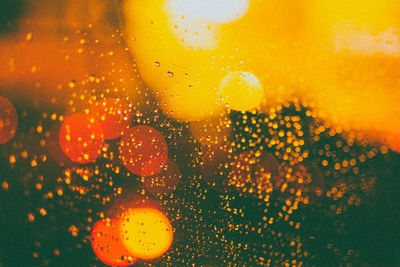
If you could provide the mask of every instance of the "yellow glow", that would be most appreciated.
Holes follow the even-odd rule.
[[[122,240],[127,250],[135,257],[142,259],[153,259],[161,256],[168,250],[172,243],[173,237],[172,227],[167,217],[158,210],[151,208],[134,208],[136,209],[131,209],[124,213],[121,217],[120,232],[122,236]]]
[[[193,121],[206,120],[222,112],[226,103],[234,110],[250,110],[260,105],[259,101],[266,101],[265,110],[276,104],[282,104],[296,97],[299,101],[308,100],[315,104],[316,112],[327,114],[326,119],[343,127],[370,132],[378,128],[383,132],[378,135],[384,136],[387,132],[392,138],[386,138],[387,142],[398,143],[400,112],[396,103],[400,93],[398,89],[400,38],[400,20],[397,12],[400,8],[400,2],[396,0],[379,1],[341,0],[336,1],[324,0],[294,0],[289,3],[279,0],[263,0],[229,1],[160,0],[126,1],[125,10],[127,42],[134,54],[141,76],[157,97],[165,113],[176,119]],[[256,92],[261,92],[259,85],[245,85],[241,88],[221,85],[227,82],[230,73],[236,73],[247,70],[257,78],[263,89],[263,96],[251,96],[251,88],[257,88]]]
[[[221,93],[226,102],[231,109],[239,111],[249,111],[258,107],[261,103],[264,98],[264,92],[262,87],[257,77],[250,73],[244,72],[234,72],[229,74],[222,80],[221,85]]]
[[[136,57],[139,70],[144,80],[158,97],[164,112],[175,118],[186,120],[195,120],[206,117],[219,112],[222,108],[217,99],[216,89],[224,71],[218,63],[218,59],[213,58],[213,53],[207,50],[197,50],[193,47],[187,47],[178,36],[176,30],[171,24],[172,15],[168,13],[164,7],[165,1],[161,0],[153,1],[134,1],[130,0],[125,3],[126,28],[129,37],[127,41]]]
[[[393,25],[398,21],[397,14],[400,6],[400,2],[396,0],[374,1],[376,0],[338,0],[334,1],[326,0],[312,0],[310,7],[310,15],[319,18],[319,24],[314,23],[315,26],[323,27],[323,28],[336,23],[349,22],[365,26],[373,26],[386,28],[389,25]]]

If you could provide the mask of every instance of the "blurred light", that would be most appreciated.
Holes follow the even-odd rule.
[[[142,176],[148,176],[157,174],[165,164],[167,162],[168,154],[168,147],[166,141],[159,131],[149,126],[143,125],[139,125],[128,129],[124,132],[120,141],[119,151],[120,153],[120,158],[125,167],[134,174]]]
[[[112,266],[120,266],[120,267],[132,265],[137,260],[131,256],[120,238],[119,225],[119,221],[115,219],[104,219],[97,222],[93,227],[91,234],[91,244],[94,252],[99,259],[105,264]]]
[[[241,111],[249,111],[256,108],[260,105],[264,98],[264,92],[262,87],[257,77],[250,73],[244,72],[232,72],[223,79],[221,83],[221,93],[229,107],[234,110]]]
[[[196,18],[216,23],[225,23],[230,22],[239,18],[243,16],[247,12],[249,5],[249,0],[204,0],[200,1],[194,0],[169,0],[167,4],[175,15],[180,16],[184,16],[190,18]]]
[[[123,213],[121,217],[120,232],[123,238],[123,243],[130,253],[136,257],[142,259],[152,259],[157,258],[164,254],[168,250],[172,243],[173,239],[173,234],[172,227],[167,217],[158,210],[151,208],[135,208]]]

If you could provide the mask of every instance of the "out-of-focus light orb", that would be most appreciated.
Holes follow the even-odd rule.
[[[134,174],[141,176],[149,176],[157,174],[165,164],[168,158],[168,146],[166,141],[160,132],[154,128],[146,125],[140,125],[127,129],[122,135],[119,148],[120,158],[125,167]]]
[[[182,174],[179,169],[176,163],[172,160],[168,159],[167,162],[160,172],[155,175],[143,178],[143,184],[146,189],[150,192],[155,195],[162,194],[167,194],[175,190],[179,183],[182,176]]]
[[[233,72],[229,74],[222,80],[220,89],[222,96],[227,104],[232,110],[241,111],[249,111],[254,109],[260,106],[264,98],[264,91],[262,86],[256,76],[250,73],[246,72],[238,71],[240,72]]]
[[[157,209],[149,208],[133,208],[122,214],[120,226],[120,232],[122,236],[123,243],[130,253],[136,257],[142,259],[152,259],[157,258],[164,254],[171,246],[173,239],[173,230],[169,220],[166,216]]]
[[[16,132],[18,125],[18,117],[15,109],[12,103],[7,99],[1,96],[0,97],[0,144],[2,144],[6,143],[13,138]]]
[[[95,161],[101,152],[101,148],[104,142],[104,132],[100,123],[86,115],[82,113],[76,113],[67,117],[61,126],[59,133],[59,140],[61,148],[65,155],[73,161],[83,164]]]
[[[170,0],[166,3],[174,13],[179,16],[183,16],[191,18],[196,18],[208,21],[215,23],[227,23],[237,19],[243,16],[247,12],[249,5],[249,0],[204,0],[200,1],[194,0]]]
[[[112,266],[120,266],[120,267],[132,265],[136,260],[129,252],[125,247],[120,237],[119,226],[119,220],[115,219],[104,219],[97,222],[94,226],[91,233],[91,238],[90,238],[92,247],[95,254],[103,263]]]
[[[97,101],[91,106],[89,114],[97,120],[101,124],[104,131],[104,135],[105,139],[112,139],[120,137],[124,129],[125,129],[129,126],[131,118],[131,106],[122,100],[118,98],[108,98]]]

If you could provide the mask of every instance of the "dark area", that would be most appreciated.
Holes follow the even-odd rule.
[[[0,1],[0,34],[3,34],[14,31],[17,29],[17,20],[19,19],[23,12],[23,8],[24,2],[23,0],[4,0]]]

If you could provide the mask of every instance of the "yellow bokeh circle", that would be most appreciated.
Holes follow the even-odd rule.
[[[157,258],[164,254],[168,250],[172,243],[173,239],[173,234],[172,227],[167,217],[157,209],[151,208],[133,208],[123,213],[121,217],[120,232],[124,246],[135,257],[142,259],[152,259]]]

